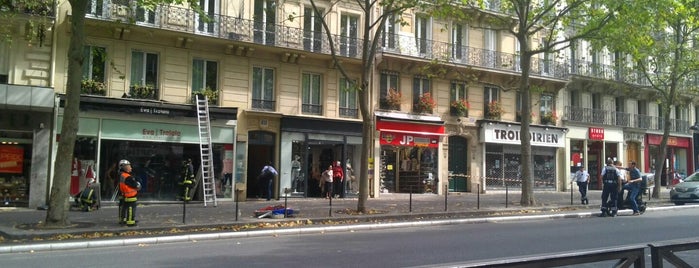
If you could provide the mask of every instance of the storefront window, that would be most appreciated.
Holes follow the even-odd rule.
[[[179,200],[181,196],[181,190],[178,183],[182,180],[181,174],[186,160],[191,159],[196,174],[200,164],[200,149],[198,144],[192,144],[130,141],[108,140],[102,140],[100,169],[105,179],[101,185],[103,192],[102,199],[115,200],[114,192],[118,184],[119,172],[116,164],[121,159],[126,159],[131,162],[133,169],[132,175],[141,182],[142,188],[139,192],[139,200]],[[223,146],[214,144],[213,148],[215,177],[222,168],[222,160],[219,156],[223,154]]]
[[[486,144],[486,187],[490,189],[509,188],[521,188],[522,184],[521,155],[519,146],[512,146],[497,144]],[[539,147],[534,147],[532,152],[533,162],[533,179],[535,188],[544,188],[555,187],[556,177],[555,152],[555,148]]]
[[[29,179],[30,177],[32,148],[31,144],[14,144],[14,142],[0,145],[0,196],[2,201],[1,206],[27,206],[29,191]]]
[[[389,146],[382,146],[381,156],[381,160],[380,189],[382,193],[391,193],[395,192],[406,193],[418,193],[437,192],[438,179],[437,166],[438,168],[437,148],[423,147]]]

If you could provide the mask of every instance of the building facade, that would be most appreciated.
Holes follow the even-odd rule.
[[[129,158],[144,186],[142,198],[154,201],[178,200],[181,169],[189,158],[198,167],[199,160],[194,94],[204,94],[210,101],[215,174],[220,198],[256,199],[263,196],[265,186],[257,177],[265,164],[272,163],[280,172],[274,184],[274,196],[321,197],[320,172],[339,160],[345,172],[344,194],[356,194],[359,165],[369,164],[370,196],[377,198],[386,193],[443,193],[451,191],[480,191],[521,187],[520,127],[523,116],[529,116],[535,189],[568,190],[571,173],[581,166],[589,168],[593,188],[601,186],[597,174],[605,159],[635,160],[646,173],[656,166],[650,156],[657,153],[660,115],[651,93],[638,89],[639,95],[628,94],[630,85],[644,86],[641,80],[625,81],[629,76],[615,76],[612,53],[592,53],[584,43],[558,56],[543,54],[534,57],[531,68],[531,115],[522,114],[522,94],[516,90],[521,75],[518,41],[508,33],[490,26],[484,16],[504,16],[489,0],[484,8],[471,10],[472,17],[457,19],[431,17],[420,10],[409,10],[376,28],[379,37],[375,64],[371,70],[369,106],[374,124],[371,159],[360,159],[363,126],[354,85],[362,71],[362,39],[366,14],[382,14],[380,7],[365,13],[352,1],[317,2],[328,29],[308,1],[255,0],[251,1],[201,0],[207,20],[186,6],[162,5],[150,10],[137,6],[135,1],[90,0],[86,17],[80,124],[74,162],[74,191],[80,190],[88,173],[100,180],[103,200],[114,200],[115,162]],[[23,162],[21,170],[14,166],[0,173],[7,184],[27,185],[14,190],[28,200],[17,205],[40,206],[46,202],[62,119],[67,74],[71,11],[67,1],[56,1],[56,18],[39,41],[20,32],[14,44],[25,53],[10,53],[8,46],[1,47],[0,96],[6,96],[2,109],[26,115],[24,121],[5,116],[0,117],[0,139],[18,142],[1,148]],[[666,174],[694,170],[697,152],[688,123],[699,111],[691,101],[673,108],[673,130]],[[333,51],[342,65],[336,66]],[[34,104],[34,96],[45,101]],[[345,78],[340,68],[353,79]]]

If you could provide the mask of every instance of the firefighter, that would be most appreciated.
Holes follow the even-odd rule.
[[[137,195],[142,185],[131,175],[132,169],[130,162],[124,159],[125,160],[120,160],[119,164],[121,171],[119,188],[123,202],[124,203],[120,206],[121,216],[121,221],[130,227],[136,226],[135,216]]]
[[[194,172],[194,168],[191,159],[188,159],[183,162],[181,173],[182,180],[179,184],[182,188],[182,201],[191,201],[190,192],[192,186],[193,186],[195,178]]]

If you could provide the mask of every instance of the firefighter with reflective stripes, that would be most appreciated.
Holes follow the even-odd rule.
[[[123,198],[123,204],[120,208],[120,212],[121,222],[126,224],[128,226],[136,226],[136,222],[135,218],[137,195],[141,187],[140,183],[131,175],[132,169],[130,162],[127,160],[120,160],[119,165],[121,171],[119,189],[121,194],[121,198]]]

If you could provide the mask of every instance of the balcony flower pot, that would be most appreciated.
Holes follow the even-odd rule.
[[[418,101],[415,105],[415,111],[419,113],[424,113],[429,114],[433,113],[434,110],[436,106],[436,101],[432,98],[431,93],[427,92],[429,93],[424,93],[418,100]]]
[[[459,99],[452,102],[450,106],[450,111],[451,115],[462,117],[468,116],[468,110],[470,109],[470,105],[468,101],[468,100],[463,99]]]
[[[81,94],[88,95],[94,95],[105,96],[106,94],[106,87],[104,83],[102,82],[97,81],[89,79],[85,80],[81,80]]]
[[[486,108],[485,115],[486,118],[496,120],[500,120],[501,117],[504,112],[504,111],[501,105],[498,101],[491,101],[487,106]]]

